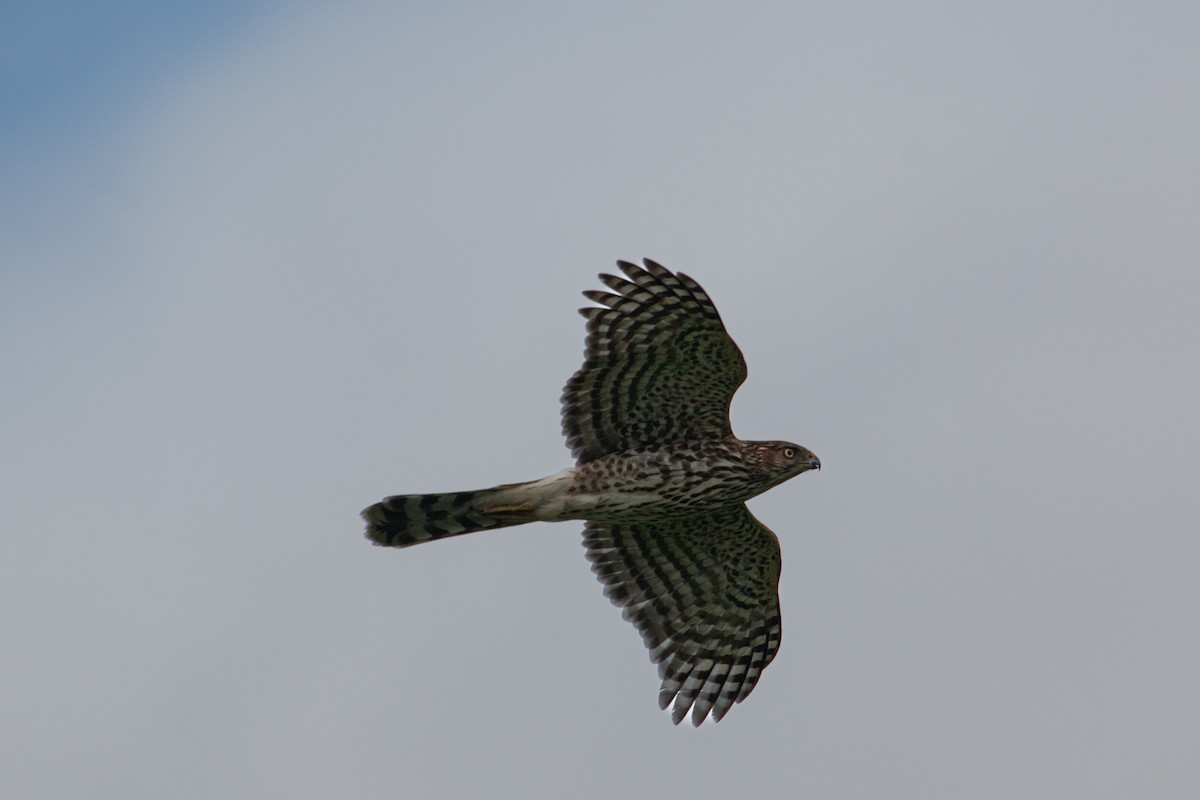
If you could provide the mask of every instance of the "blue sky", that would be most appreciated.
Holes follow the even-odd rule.
[[[206,52],[217,47],[266,13],[268,3],[168,3],[130,2],[106,4],[53,2],[12,4],[6,8],[2,96],[6,110],[3,133],[39,131],[43,136],[86,120],[101,124],[120,119],[151,91]]]
[[[5,780],[24,796],[219,797],[607,797],[618,793],[920,798],[1185,796],[1195,793],[1200,649],[1190,631],[1197,615],[1198,314],[1200,12],[1174,3],[603,4],[529,3],[441,6],[222,4],[5,11],[0,200],[0,467],[6,534],[0,546],[0,628],[6,631],[0,749],[12,758]],[[656,677],[636,634],[602,596],[571,524],[535,525],[394,552],[364,542],[357,511],[388,494],[473,488],[548,475],[569,464],[559,433],[558,394],[583,352],[582,291],[616,260],[645,256],[692,275],[709,291],[751,369],[731,412],[742,438],[788,438],[814,450],[825,466],[751,503],[782,541],[784,645],[753,695],[717,726],[679,731],[655,709]]]
[[[147,113],[189,71],[199,69],[271,18],[273,3],[11,3],[4,9],[0,72],[0,102],[6,110],[0,118],[0,172],[5,176],[0,193],[0,228],[10,250],[3,272],[5,281],[51,281],[56,290],[75,281],[97,280],[97,273],[121,269],[98,252],[91,263],[65,263],[44,246],[46,242],[103,233],[104,222],[96,213],[110,194],[122,187],[122,148]],[[8,302],[18,302],[19,292],[6,291]]]

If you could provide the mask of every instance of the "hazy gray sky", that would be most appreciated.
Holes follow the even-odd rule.
[[[29,47],[8,59],[5,90],[21,113],[1,129],[0,463],[5,535],[0,553],[3,783],[12,797],[230,798],[461,797],[1180,798],[1200,793],[1199,501],[1200,295],[1200,8],[1184,3],[461,3],[282,8],[272,4],[104,27],[71,17],[22,20],[53,49]],[[751,367],[732,414],[743,438],[787,438],[812,448],[825,466],[751,502],[783,542],[783,648],[752,696],[718,725],[676,729],[655,705],[658,680],[635,631],[605,599],[582,554],[578,524],[535,525],[394,552],[367,545],[357,511],[388,493],[465,489],[543,476],[571,463],[559,436],[558,393],[582,356],[581,296],[616,259],[648,256],[691,274],[710,292]]]

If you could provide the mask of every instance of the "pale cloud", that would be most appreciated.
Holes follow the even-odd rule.
[[[108,177],[72,211],[81,227],[21,241],[19,263],[59,268],[26,271],[4,303],[6,541],[0,566],[9,648],[2,743],[22,793],[161,797],[742,795],[963,797],[1176,796],[1198,786],[1195,613],[1197,426],[1195,216],[1200,175],[1195,12],[1152,6],[966,8],[948,3],[846,8],[679,6],[382,8],[367,4],[282,17],[188,62],[88,164]],[[574,525],[538,526],[392,553],[367,545],[356,512],[386,493],[461,489],[545,475],[569,463],[558,434],[557,394],[582,354],[583,323],[572,310],[614,259],[647,255],[694,276],[710,291],[751,366],[734,404],[734,428],[745,437],[785,437],[812,447],[827,467],[754,502],[784,544],[784,647],[753,696],[718,726],[677,731],[654,708],[657,680],[638,640],[589,573]]]

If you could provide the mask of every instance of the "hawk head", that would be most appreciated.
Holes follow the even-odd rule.
[[[793,443],[781,441],[753,442],[756,465],[765,472],[772,473],[776,478],[777,482],[785,480],[807,471],[821,468],[820,460],[808,449]]]

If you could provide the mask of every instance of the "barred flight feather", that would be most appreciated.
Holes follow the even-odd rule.
[[[697,283],[683,274],[675,275],[647,258],[644,269],[625,261],[617,263],[628,279],[601,273],[600,280],[616,294],[590,290],[584,296],[601,305],[580,310],[588,321],[584,366],[569,380],[562,394],[564,435],[578,464],[637,446],[721,438],[731,434],[727,412],[734,393],[747,376],[743,356],[725,330],[715,306]]]
[[[775,537],[741,505],[709,513],[663,520],[622,523],[587,522],[584,539],[587,555],[610,600],[623,609],[623,616],[637,627],[661,675],[660,707],[672,706],[672,718],[677,724],[691,712],[692,723],[699,726],[707,716],[719,721],[733,704],[742,701],[778,650],[778,544]],[[767,559],[753,557],[767,550]]]

